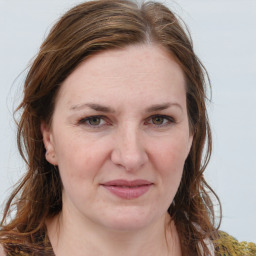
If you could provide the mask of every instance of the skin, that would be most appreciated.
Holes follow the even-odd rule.
[[[164,255],[181,255],[180,246],[176,228],[167,212],[180,184],[184,163],[190,150],[193,138],[189,129],[186,102],[185,79],[181,69],[172,56],[161,47],[156,45],[135,45],[119,50],[109,50],[95,55],[79,65],[63,83],[57,97],[51,127],[42,122],[41,129],[47,154],[46,158],[52,164],[58,166],[63,185],[63,209],[60,215],[47,222],[48,233],[56,255],[159,255],[159,251]],[[129,200],[120,198],[105,189],[101,184],[116,179],[134,180],[141,179],[149,181],[153,184],[148,191],[138,198]]]

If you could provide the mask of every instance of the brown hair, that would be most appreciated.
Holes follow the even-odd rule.
[[[57,169],[45,160],[45,150],[39,125],[43,121],[50,125],[56,96],[63,81],[80,63],[96,53],[109,49],[122,48],[132,44],[151,43],[163,46],[174,56],[184,72],[187,82],[187,104],[190,127],[194,137],[191,150],[185,163],[183,175],[179,189],[168,211],[176,224],[181,242],[183,255],[210,255],[205,240],[212,237],[216,229],[213,203],[210,196],[210,192],[219,200],[217,196],[206,182],[203,175],[211,154],[211,133],[206,110],[206,84],[205,77],[208,78],[207,72],[193,51],[192,42],[188,32],[184,26],[170,10],[161,4],[153,2],[144,3],[139,6],[130,0],[100,0],[83,3],[73,8],[62,17],[52,29],[43,44],[26,77],[24,89],[24,98],[17,110],[22,112],[18,127],[17,139],[19,150],[27,165],[27,171],[25,175],[15,188],[7,202],[1,224],[0,241],[9,252],[18,246],[32,253],[40,249],[39,244],[46,219],[58,214],[62,208],[62,186],[60,177]],[[15,216],[9,220],[11,213],[16,210]]]

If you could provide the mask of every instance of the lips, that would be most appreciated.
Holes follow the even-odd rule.
[[[116,196],[117,196],[123,199],[135,199],[140,197],[146,193],[151,187],[153,183],[146,180],[135,180],[131,181],[125,180],[114,180],[101,184],[101,186],[102,186],[110,192]]]

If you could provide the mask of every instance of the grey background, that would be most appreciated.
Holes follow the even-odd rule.
[[[244,240],[256,242],[256,150],[256,54],[255,50],[256,40],[256,0],[177,0],[175,1],[162,1],[170,7],[183,18],[189,27],[194,41],[195,50],[206,67],[210,75],[212,83],[212,102],[209,106],[209,113],[212,126],[214,146],[212,158],[206,172],[207,179],[221,199],[223,208],[223,220],[221,229],[236,237],[240,241]],[[16,128],[12,116],[13,111],[18,105],[22,92],[22,86],[25,74],[24,70],[36,54],[41,43],[58,17],[71,7],[82,1],[72,0],[0,0],[0,140],[0,189],[1,215],[3,202],[11,191],[10,187],[21,177],[25,169],[17,151],[16,142]]]

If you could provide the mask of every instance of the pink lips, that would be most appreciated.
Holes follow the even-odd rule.
[[[123,199],[135,199],[141,196],[147,192],[153,184],[153,183],[150,182],[146,180],[135,180],[131,181],[123,180],[113,180],[108,182],[101,184],[102,186],[115,195]]]

